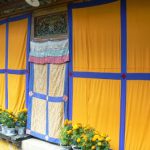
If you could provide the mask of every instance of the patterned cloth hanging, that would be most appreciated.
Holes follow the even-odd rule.
[[[46,64],[50,63],[55,64],[59,64],[69,61],[69,52],[68,43],[68,39],[65,40],[57,41],[38,42],[35,42],[31,41],[30,46],[30,52],[29,61],[34,63],[41,64]]]

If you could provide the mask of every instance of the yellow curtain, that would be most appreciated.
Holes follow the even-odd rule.
[[[5,55],[6,41],[5,43],[6,39],[6,25],[4,24],[5,25],[0,25],[0,69],[4,69],[5,67]]]
[[[28,19],[24,19],[22,20],[21,20],[9,23],[9,30],[8,47],[8,68],[11,69],[21,70],[22,69],[26,69],[26,52],[27,30]]]
[[[0,140],[0,150],[20,150],[18,148],[10,143],[3,140]]]
[[[0,108],[1,106],[4,110],[5,106],[5,75],[4,74],[0,74]]]
[[[80,122],[81,123],[85,124],[89,124],[94,127],[101,132],[108,133],[111,138],[112,138],[111,147],[114,150],[118,150],[119,145],[119,141],[120,111],[120,81],[114,80],[91,79],[76,78],[74,78],[73,83],[73,122],[76,123]]]
[[[127,81],[127,98],[126,117],[126,125],[125,144],[125,150],[150,150],[150,137],[149,139],[150,133],[150,81]]]
[[[14,110],[12,111],[16,113],[19,110],[23,109],[25,106],[25,90],[26,84],[25,75],[8,75],[8,109]]]
[[[120,47],[120,2],[118,1],[113,3],[102,5],[97,6],[78,9],[73,9],[73,69],[74,71],[97,72],[120,72],[120,60],[121,62],[120,54],[121,56]]]
[[[149,42],[150,36],[150,1],[148,0],[127,0],[127,71],[130,72],[136,72],[149,73],[150,71],[150,40]]]

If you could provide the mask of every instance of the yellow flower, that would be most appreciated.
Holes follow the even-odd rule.
[[[27,112],[27,109],[25,108],[21,111],[23,112]]]
[[[68,126],[68,120],[67,118],[64,122],[65,127],[67,124]]]
[[[73,127],[74,130],[77,130],[79,128],[78,124],[75,124]]]
[[[98,139],[99,141],[103,141],[105,139],[103,137],[99,137]]]
[[[94,138],[97,139],[100,137],[100,136],[96,134],[95,136],[94,134]]]
[[[105,138],[106,137],[108,136],[104,133],[102,133],[101,136]]]
[[[103,144],[100,142],[98,142],[98,146],[101,146]]]
[[[80,143],[81,139],[79,137],[77,140],[77,143]]]
[[[88,139],[86,135],[82,138],[86,141],[88,140]]]
[[[106,141],[109,142],[111,141],[111,138],[110,137],[106,137]]]
[[[94,136],[92,139],[93,142],[97,140]]]
[[[77,123],[78,127],[82,127],[82,124],[81,123]]]
[[[11,110],[7,110],[8,113],[12,114],[13,112]]]
[[[93,133],[98,135],[100,133],[97,131],[93,131],[95,132]]]
[[[68,131],[67,132],[68,135],[72,133],[72,130],[70,130]]]
[[[73,123],[72,122],[70,119],[68,122],[69,125]]]
[[[96,149],[96,146],[92,146],[92,150]]]

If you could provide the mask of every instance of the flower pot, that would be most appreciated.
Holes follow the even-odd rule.
[[[11,136],[16,135],[15,128],[7,128],[6,133],[7,136]]]
[[[66,146],[60,145],[60,150],[72,150],[72,147],[70,146]]]
[[[25,127],[19,127],[17,128],[18,134],[19,135],[24,135],[25,133]]]
[[[81,150],[81,148],[77,147],[73,147],[73,150]]]
[[[7,130],[7,126],[2,125],[1,127],[2,131],[2,134],[6,134]]]
[[[0,131],[2,131],[2,126],[4,125],[0,124]]]

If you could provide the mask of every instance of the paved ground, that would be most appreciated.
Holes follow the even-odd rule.
[[[60,150],[60,147],[56,145],[45,142],[37,139],[31,138],[32,139],[24,140],[22,143],[22,150]]]

